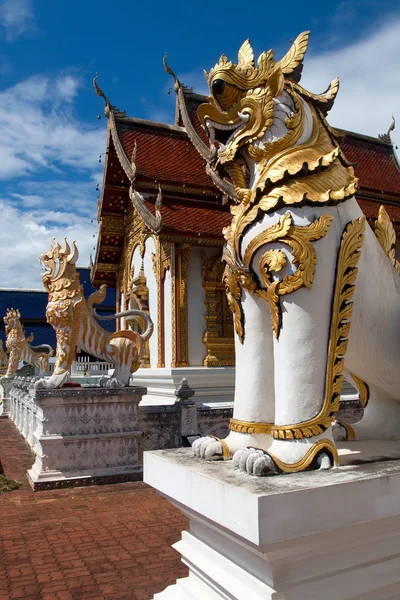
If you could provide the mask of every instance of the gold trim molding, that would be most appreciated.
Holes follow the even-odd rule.
[[[176,338],[177,342],[176,347],[176,358],[174,366],[179,367],[189,366],[188,347],[188,294],[187,290],[189,266],[191,247],[188,243],[181,246],[176,246],[175,252],[176,262]]]
[[[310,468],[312,464],[319,454],[326,452],[330,455],[335,466],[339,464],[338,452],[333,442],[327,439],[322,439],[313,444],[304,457],[295,463],[286,463],[280,460],[274,455],[267,451],[264,451],[272,460],[279,470],[283,473],[292,473],[304,471]]]
[[[206,312],[205,317],[206,327],[203,337],[203,343],[205,344],[207,352],[203,362],[203,366],[213,367],[218,366],[234,366],[235,362],[235,358],[234,335],[232,317],[229,307],[222,280],[223,272],[223,266],[220,253],[209,258],[202,252],[202,263],[201,273],[203,289],[205,290],[205,300]]]
[[[370,395],[369,386],[362,380],[353,374],[351,374],[352,379],[353,379],[359,393],[359,400],[362,407],[363,409],[367,406],[369,399]]]
[[[229,424],[229,429],[236,432],[250,434],[266,434],[270,435],[274,426],[272,423],[266,423],[254,422],[242,421],[237,419],[231,418]]]
[[[355,288],[357,273],[357,267],[363,243],[366,223],[365,215],[348,223],[344,230],[337,260],[336,274],[328,348],[328,354],[325,385],[325,396],[321,411],[313,418],[305,422],[293,425],[283,426],[274,426],[272,432],[273,437],[279,439],[299,439],[318,435],[330,427],[339,408],[340,392],[342,386],[344,361],[351,324],[352,306],[352,300]]]
[[[375,228],[374,232],[377,239],[389,260],[399,274],[400,274],[400,263],[396,259],[395,255],[396,247],[396,233],[390,218],[383,205],[379,207],[378,218],[375,222]]]

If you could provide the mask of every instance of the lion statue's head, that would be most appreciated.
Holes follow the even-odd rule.
[[[40,260],[42,267],[42,281],[47,291],[52,292],[65,286],[65,280],[70,280],[73,285],[77,280],[76,264],[79,254],[74,240],[70,247],[65,237],[61,247],[53,237],[53,243],[49,250],[44,254],[40,254]]]
[[[333,80],[324,94],[312,94],[299,85],[304,55],[308,46],[309,31],[298,36],[285,56],[276,62],[272,49],[261,54],[256,64],[253,50],[248,39],[244,42],[239,51],[237,63],[231,62],[224,54],[206,76],[211,95],[206,103],[199,106],[198,115],[201,123],[207,133],[211,148],[216,148],[213,159],[208,161],[208,171],[217,185],[223,190],[222,179],[227,173],[233,183],[237,202],[248,203],[257,201],[281,182],[319,173],[323,168],[335,167],[326,182],[327,190],[333,193],[325,201],[344,199],[354,193],[356,181],[351,167],[342,154],[336,139],[336,133],[325,120],[325,116],[332,106],[339,87],[338,79]],[[313,202],[325,202],[320,182],[312,182],[308,187],[274,192],[262,208],[267,209],[274,207],[283,196],[285,203],[295,204],[307,199]]]
[[[17,310],[12,308],[7,310],[6,314],[3,319],[5,324],[5,329],[7,335],[10,331],[11,331],[22,327],[20,323],[20,318],[21,316],[19,310]]]

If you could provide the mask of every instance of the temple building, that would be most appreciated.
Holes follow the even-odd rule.
[[[104,283],[116,289],[116,304],[119,311],[135,307],[148,311],[154,322],[154,331],[144,355],[143,367],[134,376],[147,386],[152,401],[174,399],[173,391],[185,373],[200,403],[212,397],[218,400],[232,400],[234,383],[234,353],[233,324],[222,281],[221,253],[224,240],[221,230],[230,223],[231,217],[226,196],[216,187],[206,171],[206,164],[191,141],[191,128],[206,142],[206,137],[197,116],[197,108],[205,98],[186,89],[177,101],[175,124],[171,125],[129,117],[111,105],[95,81],[96,92],[105,99],[108,124],[102,193],[98,203],[99,236],[96,254],[91,267],[92,282],[96,288]],[[341,146],[347,159],[354,163],[359,183],[357,199],[369,222],[373,224],[383,203],[400,236],[400,168],[390,137],[391,127],[387,133],[377,138],[342,130]]]

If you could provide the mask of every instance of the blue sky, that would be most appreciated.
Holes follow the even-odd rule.
[[[0,253],[0,287],[41,287],[38,255],[48,249],[52,237],[76,239],[81,254],[80,265],[85,266],[96,242],[96,183],[101,182],[102,170],[98,155],[105,151],[106,119],[96,119],[104,104],[93,92],[92,77],[98,71],[100,84],[112,102],[132,116],[172,122],[174,113],[174,94],[166,94],[172,82],[162,67],[162,55],[167,51],[171,65],[185,83],[202,92],[206,91],[202,69],[212,67],[223,52],[234,59],[243,40],[250,36],[256,55],[273,46],[277,58],[286,52],[290,41],[306,28],[312,31],[301,83],[313,92],[322,92],[336,75],[342,80],[339,96],[330,118],[332,124],[372,135],[385,132],[390,124],[392,112],[399,117],[399,127],[392,138],[400,141],[400,77],[400,12],[398,2],[371,0],[323,3],[290,1],[285,3],[253,2],[139,2],[128,0],[113,3],[102,0],[0,0]]]

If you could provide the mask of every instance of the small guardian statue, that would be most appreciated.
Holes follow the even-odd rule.
[[[116,366],[112,376],[103,380],[102,385],[118,388],[128,386],[131,374],[140,367],[143,344],[153,333],[153,324],[148,314],[139,310],[129,310],[113,315],[111,319],[122,317],[138,320],[145,327],[142,333],[130,330],[123,330],[112,333],[102,328],[96,319],[93,305],[101,303],[106,298],[106,284],[85,299],[76,268],[76,264],[79,254],[74,241],[70,247],[65,237],[62,246],[54,240],[48,252],[39,256],[43,267],[42,280],[45,288],[48,292],[48,302],[46,310],[47,321],[52,325],[56,333],[57,344],[55,368],[51,376],[36,381],[34,387],[59,388],[68,380],[76,347],[103,361],[110,362]]]

